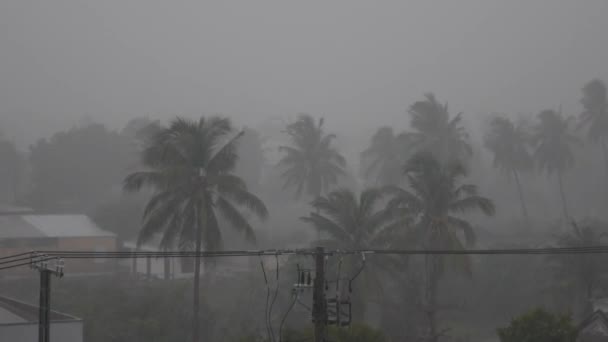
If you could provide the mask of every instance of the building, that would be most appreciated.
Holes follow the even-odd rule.
[[[1,214],[0,219],[0,257],[13,255],[33,251],[95,251],[100,252],[117,250],[117,239],[115,234],[101,229],[86,215],[62,215],[24,214]],[[66,261],[66,270],[69,275],[73,275],[81,273],[106,273],[115,269],[116,264],[113,260],[105,259],[71,259]],[[2,273],[2,276],[20,274],[31,271],[26,268],[9,269]]]
[[[9,298],[0,296],[0,341],[38,342],[38,317],[39,307]],[[51,310],[50,315],[50,342],[83,342],[83,320],[66,314]]]

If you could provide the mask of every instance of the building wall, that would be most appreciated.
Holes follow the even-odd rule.
[[[0,341],[36,342],[38,341],[38,323],[20,323],[16,324],[0,325]],[[50,342],[83,342],[83,321],[70,321],[68,322],[52,322],[50,326],[51,335]]]

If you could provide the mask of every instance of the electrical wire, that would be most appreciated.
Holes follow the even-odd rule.
[[[265,322],[267,334],[268,339],[270,339],[270,327],[268,319],[269,300],[270,298],[270,287],[269,285],[267,276],[263,262],[263,261],[260,256],[260,263],[264,278],[265,283],[267,290],[267,292],[265,304]]]
[[[272,310],[278,296],[279,286],[279,265],[278,254],[275,255],[276,265],[276,285],[275,290],[272,301],[271,302],[268,314],[268,323],[269,323],[272,340],[273,342],[275,341],[275,337],[274,332],[272,325]]]
[[[282,318],[279,328],[279,342],[282,342],[282,332],[284,324],[289,314],[295,305],[298,300],[298,295],[297,290],[294,295],[294,298],[288,309]]]

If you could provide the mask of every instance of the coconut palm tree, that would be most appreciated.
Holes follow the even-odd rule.
[[[575,144],[579,142],[578,138],[572,134],[571,129],[572,118],[566,118],[559,113],[553,110],[545,110],[538,114],[539,123],[536,125],[532,140],[534,151],[533,155],[542,171],[543,170],[549,175],[556,174],[558,183],[564,217],[567,221],[569,218],[567,202],[563,187],[563,172],[574,164],[574,154],[572,149]]]
[[[590,314],[591,306],[590,306],[595,290],[599,289],[606,280],[606,276],[608,272],[606,265],[607,260],[605,256],[600,254],[592,254],[570,255],[559,254],[549,256],[549,261],[552,267],[555,278],[552,285],[562,286],[571,293],[572,297],[578,298],[584,315]],[[571,231],[558,235],[555,242],[557,246],[565,248],[598,246],[605,244],[608,225],[604,222],[593,220],[587,220],[579,224],[573,221]]]
[[[411,148],[410,136],[404,133],[399,134],[395,134],[392,127],[380,127],[371,139],[370,145],[361,155],[364,176],[378,185],[397,185],[402,177],[402,171],[407,155]]]
[[[464,213],[477,210],[487,215],[493,215],[495,211],[493,203],[490,199],[479,195],[475,185],[461,183],[466,174],[463,164],[459,161],[455,160],[445,163],[440,162],[429,152],[414,155],[407,163],[405,169],[408,188],[388,187],[384,190],[393,196],[388,205],[388,211],[399,210],[416,214],[408,236],[408,240],[426,249],[463,249],[474,244],[475,236],[471,223],[459,216]],[[448,263],[459,267],[469,275],[471,271],[469,259],[464,255],[448,258],[444,256],[430,255],[425,258],[426,287],[425,292],[425,309],[429,324],[429,341],[437,341],[440,334],[437,330],[436,321],[438,284]]]
[[[606,86],[604,82],[598,79],[594,79],[586,84],[582,90],[583,95],[581,101],[584,109],[580,116],[580,126],[587,126],[587,134],[590,141],[595,143],[599,143],[602,149],[604,160],[606,164],[606,171],[608,175],[608,99]]]
[[[493,153],[494,157],[493,163],[495,167],[499,169],[512,178],[515,182],[521,205],[522,215],[529,228],[529,217],[520,180],[520,173],[533,169],[533,158],[528,148],[530,140],[530,135],[527,128],[523,124],[515,125],[509,118],[501,117],[494,117],[490,123],[489,131],[485,138],[485,147]]]
[[[161,248],[168,249],[178,246],[183,249],[190,249],[193,242],[196,253],[222,249],[222,230],[218,223],[218,215],[230,223],[231,227],[243,233],[248,240],[255,241],[253,228],[238,208],[246,208],[261,218],[265,218],[268,214],[264,203],[257,197],[249,192],[244,181],[232,174],[237,158],[235,151],[238,140],[243,132],[234,135],[229,119],[217,117],[201,118],[197,121],[179,118],[174,119],[168,127],[163,127],[156,133],[142,153],[143,165],[148,169],[127,175],[123,187],[128,191],[137,191],[145,187],[151,187],[155,192],[145,207],[143,220],[138,240],[138,245],[148,240],[158,233],[162,234]],[[196,257],[194,271],[193,330],[192,337],[194,342],[199,342],[199,307],[200,257]]]
[[[415,130],[410,135],[417,146],[418,151],[425,151],[430,152],[435,155],[438,160],[445,162],[455,159],[459,159],[463,160],[472,155],[472,150],[468,140],[468,135],[462,125],[462,112],[450,118],[447,104],[441,104],[432,93],[425,94],[425,100],[418,101],[411,105],[408,111],[411,116],[411,127]]]
[[[383,208],[381,208],[383,193],[380,189],[369,188],[365,190],[358,195],[347,189],[338,189],[316,199],[312,202],[312,206],[316,211],[300,219],[308,223],[318,231],[326,233],[327,239],[320,243],[332,248],[347,250],[360,250],[372,248],[386,247],[390,241],[391,233],[397,228],[403,228],[397,223],[399,219]],[[369,285],[373,282],[374,286],[367,286],[367,288],[379,289],[378,275],[374,272],[379,268],[375,267],[374,270],[367,270],[361,281]],[[365,300],[360,295],[354,298],[357,302],[354,308],[358,318],[363,318],[365,310]],[[348,259],[345,266],[341,268],[345,274],[352,274],[359,267],[358,263],[353,265],[354,259]],[[375,265],[381,268],[387,265]],[[343,285],[348,285],[346,281]]]
[[[283,170],[282,177],[285,181],[285,187],[296,187],[296,197],[300,197],[303,191],[314,198],[318,197],[330,187],[338,182],[339,177],[345,175],[345,169],[346,163],[344,157],[331,145],[336,136],[332,134],[326,134],[323,129],[324,119],[320,118],[316,124],[312,116],[302,113],[295,122],[287,125],[286,131],[291,141],[290,146],[280,146],[279,150],[285,154],[278,164]]]

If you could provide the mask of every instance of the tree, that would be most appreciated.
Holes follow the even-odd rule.
[[[142,153],[143,164],[149,169],[130,174],[125,180],[124,187],[127,191],[137,191],[146,186],[151,187],[156,191],[144,209],[144,218],[138,240],[138,244],[145,242],[157,233],[162,233],[161,248],[167,249],[177,245],[183,249],[189,249],[194,241],[196,252],[222,249],[222,236],[217,214],[220,214],[235,229],[242,232],[250,241],[256,241],[253,228],[236,206],[248,209],[261,218],[267,217],[267,210],[263,202],[249,191],[244,181],[233,174],[237,158],[236,145],[243,132],[231,137],[232,125],[228,119],[216,117],[207,118],[201,117],[198,121],[176,118],[166,127],[157,132],[151,142]],[[199,342],[199,305],[200,257],[196,257],[194,270],[193,341]]]
[[[600,288],[607,272],[606,262],[608,261],[604,255],[600,254],[565,255],[559,254],[549,256],[555,277],[554,285],[563,286],[572,293],[572,297],[579,297],[583,314],[587,315],[592,313],[591,301],[595,291]],[[578,248],[602,245],[608,232],[606,223],[598,221],[586,220],[580,225],[573,221],[571,231],[558,235],[556,241],[557,247],[570,248]]]
[[[586,84],[582,90],[582,96],[581,103],[584,109],[580,116],[580,126],[587,126],[587,134],[590,141],[595,143],[599,143],[602,149],[607,175],[608,173],[608,99],[606,86],[602,80],[594,79]]]
[[[32,191],[29,195],[29,200],[36,209],[52,211],[84,211],[95,207],[114,188],[119,192],[121,181],[124,177],[131,162],[133,149],[130,140],[118,133],[109,130],[101,124],[92,124],[81,127],[75,127],[67,131],[54,134],[50,139],[41,139],[31,147],[30,160],[32,171]]]
[[[291,141],[291,146],[280,146],[279,150],[285,154],[279,162],[279,167],[283,168],[282,177],[285,181],[285,187],[296,187],[296,196],[300,197],[305,188],[306,193],[314,198],[318,197],[330,187],[338,182],[339,177],[345,175],[345,170],[346,163],[344,158],[332,145],[332,141],[337,137],[333,134],[326,134],[323,129],[324,119],[320,118],[316,124],[312,116],[302,113],[295,122],[287,125],[286,131]]]
[[[549,175],[556,174],[562,205],[564,217],[567,221],[569,218],[567,202],[563,187],[563,172],[574,164],[574,155],[572,150],[573,146],[580,140],[571,133],[570,129],[572,118],[565,118],[559,113],[553,110],[545,110],[538,114],[539,122],[535,128],[532,140],[534,151],[533,155],[542,171],[543,170]]]
[[[490,124],[489,131],[485,138],[485,146],[493,153],[494,157],[493,162],[494,166],[513,178],[515,182],[521,205],[522,215],[529,228],[530,221],[527,209],[520,180],[520,173],[533,169],[533,160],[528,148],[530,140],[530,135],[524,124],[516,125],[509,119],[504,117],[495,117]]]
[[[411,142],[409,140],[410,136],[406,134],[395,134],[392,127],[380,127],[372,138],[369,146],[361,155],[364,175],[368,180],[372,180],[378,185],[397,185],[402,177],[402,169],[406,159]]]
[[[534,309],[512,320],[509,326],[497,330],[501,342],[575,342],[577,330],[569,315],[553,314],[541,309]]]
[[[466,171],[461,162],[456,160],[446,163],[442,163],[429,153],[422,153],[414,156],[406,163],[405,172],[409,188],[387,187],[386,191],[394,197],[388,202],[388,210],[395,210],[415,216],[406,240],[419,245],[426,249],[464,249],[465,245],[473,245],[476,238],[471,224],[458,215],[471,211],[478,210],[487,215],[494,215],[495,209],[491,200],[478,194],[477,186],[470,184],[461,184],[462,178],[466,176]],[[448,257],[432,255],[425,258],[426,287],[425,292],[425,309],[429,325],[428,341],[437,341],[441,333],[437,331],[436,322],[438,284],[444,272],[445,267],[448,262],[470,274],[470,261],[466,255]]]
[[[238,143],[237,152],[239,156],[235,169],[235,174],[245,180],[249,187],[255,189],[259,189],[263,169],[266,161],[265,158],[263,145],[264,141],[259,132],[250,128],[244,128],[244,134]]]
[[[442,162],[450,161],[454,159],[458,159],[463,160],[472,155],[472,149],[468,142],[468,135],[462,125],[462,112],[450,118],[447,103],[443,105],[439,103],[434,94],[429,93],[425,95],[425,100],[418,101],[411,105],[408,111],[411,116],[411,127],[415,130],[411,135],[412,139],[417,147],[417,151],[424,151],[432,153],[436,158]]]
[[[360,250],[374,247],[387,246],[387,233],[394,224],[394,218],[390,213],[379,207],[383,192],[377,189],[368,189],[357,195],[349,189],[338,189],[325,196],[319,197],[311,203],[316,212],[300,219],[310,224],[320,232],[325,232],[328,239],[325,243],[328,247],[346,250]],[[354,312],[359,314],[359,318],[363,318],[365,311],[365,302],[361,296],[357,296],[358,301],[354,307]],[[352,261],[345,266],[343,272],[347,274],[356,272],[360,265],[354,265]],[[364,277],[364,282],[368,283],[376,280],[374,276]],[[379,285],[372,288],[378,289]],[[384,265],[375,265],[381,267]]]

